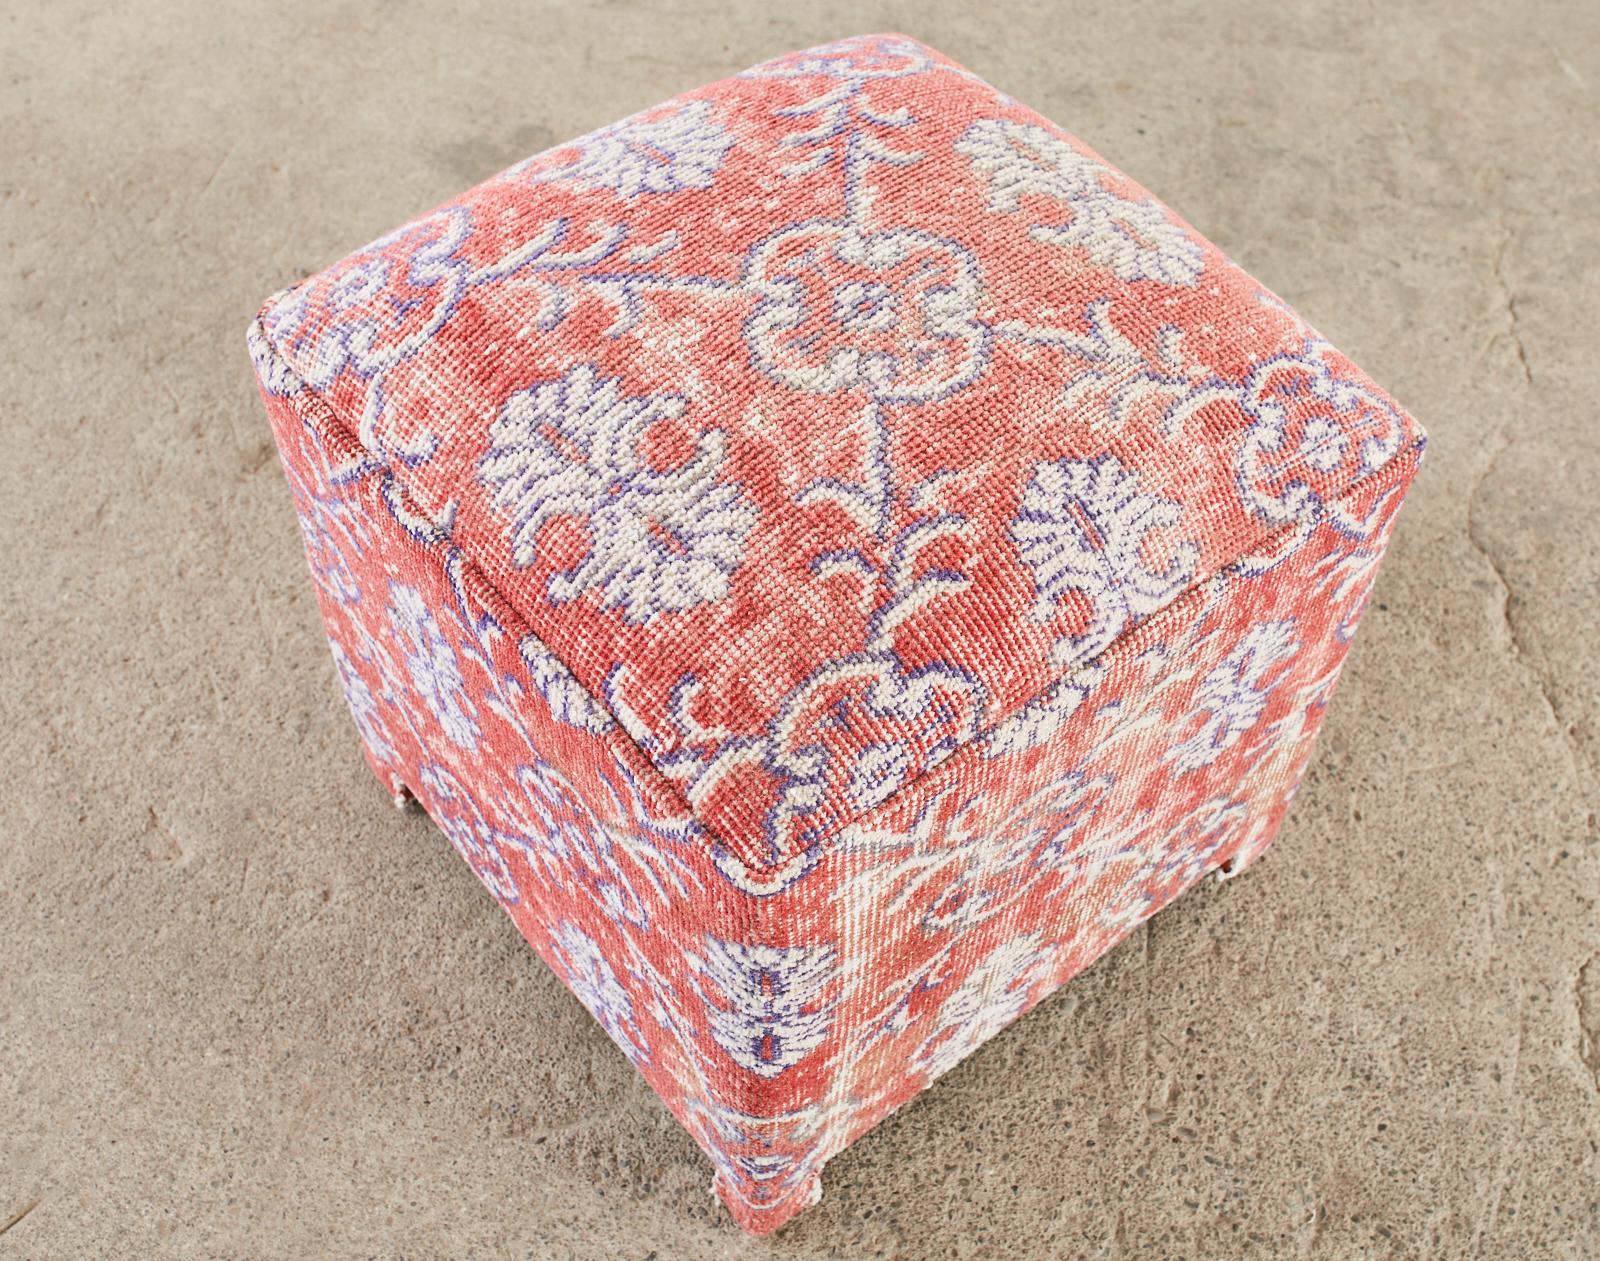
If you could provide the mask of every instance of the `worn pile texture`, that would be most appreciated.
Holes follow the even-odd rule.
[[[0,813],[0,1256],[797,1257],[1591,1257],[1599,1248],[1600,931],[1595,920],[1600,522],[1593,335],[1600,313],[1594,217],[1599,16],[1588,4],[1271,6],[1230,0],[1196,12],[1133,4],[1046,8],[916,5],[411,7],[28,6],[0,19],[0,357],[4,568]],[[420,812],[395,813],[356,754],[283,479],[238,337],[262,297],[527,156],[741,66],[848,31],[897,28],[952,54],[1146,182],[1407,403],[1433,433],[1294,805],[1269,855],[1229,884],[1202,883],[828,1164],[823,1201],[762,1242],[745,1239],[706,1191],[707,1158]],[[1029,194],[1015,213],[986,208],[973,213],[1069,229]],[[697,455],[687,443],[659,451],[663,471]]]
[[[524,161],[272,299],[248,339],[285,464],[345,699],[379,782],[422,805],[485,885],[712,1159],[715,1190],[745,1229],[765,1234],[820,1198],[823,1164],[1212,870],[1236,875],[1270,843],[1298,786],[1425,439],[1405,412],[1270,293],[1082,143],[916,40],[877,34],[773,59]]]

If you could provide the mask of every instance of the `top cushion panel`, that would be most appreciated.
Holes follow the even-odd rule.
[[[1338,513],[1337,497],[1421,437],[1391,400],[1260,286],[1138,186],[1055,126],[913,40],[876,35],[795,54],[685,95],[517,165],[272,300],[262,321],[288,372],[268,388],[311,391],[488,578],[527,624],[542,669],[565,669],[625,727],[719,841],[756,867],[789,860],[976,739],[1034,740],[1048,721],[1046,689],[1213,572]]]

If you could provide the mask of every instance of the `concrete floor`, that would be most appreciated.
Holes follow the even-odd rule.
[[[0,1257],[1062,1258],[1418,1257],[1575,1258],[1600,1256],[1600,426],[1600,9],[1589,0],[1542,3],[1086,3],[995,8],[955,2],[732,4],[304,4],[298,14],[203,4],[9,6],[0,23],[0,672],[0,1226]],[[1415,409],[1434,437],[1305,789],[1276,848],[1248,877],[1189,897],[834,1163],[824,1203],[767,1243],[743,1239],[707,1196],[708,1165],[611,1045],[530,951],[425,818],[398,816],[368,776],[336,693],[287,496],[249,373],[242,330],[261,296],[530,151],[787,48],[873,28],[913,32],[1070,127],[1173,203]]]

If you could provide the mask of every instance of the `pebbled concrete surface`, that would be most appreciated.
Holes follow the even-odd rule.
[[[0,1257],[1060,1258],[1582,1258],[1600,1255],[1600,619],[1600,215],[1600,9],[1584,0],[1512,3],[1085,3],[992,7],[957,3],[423,5],[336,2],[293,6],[5,4],[0,19],[0,793]],[[286,494],[248,373],[241,332],[259,297],[530,151],[792,46],[875,28],[914,32],[1078,132],[1178,207],[1413,407],[1434,438],[1303,795],[1275,850],[1243,880],[1192,895],[833,1164],[825,1200],[768,1243],[744,1240],[709,1199],[700,1155],[421,817],[398,817],[369,778],[335,694]]]

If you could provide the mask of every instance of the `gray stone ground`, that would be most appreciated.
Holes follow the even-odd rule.
[[[1415,1257],[1576,1258],[1600,1256],[1600,650],[1600,211],[1600,8],[1591,3],[1087,3],[996,8],[950,2],[733,4],[263,6],[6,4],[0,27],[0,688],[0,1218],[0,1257],[1067,1258]],[[528,152],[786,48],[874,28],[922,36],[1071,128],[1173,203],[1414,407],[1434,439],[1302,796],[1274,851],[1244,879],[1190,896],[834,1163],[824,1203],[767,1243],[743,1239],[707,1196],[708,1166],[648,1090],[519,938],[424,817],[398,817],[369,777],[335,693],[287,496],[249,375],[241,335],[259,297]]]

